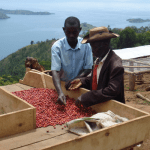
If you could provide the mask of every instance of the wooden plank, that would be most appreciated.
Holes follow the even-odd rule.
[[[125,68],[150,68],[150,66],[122,66]]]
[[[121,60],[129,62],[130,61],[141,64],[150,65],[150,63],[143,62],[138,60],[139,61],[132,59],[123,59]]]
[[[17,83],[15,85],[21,88],[23,89],[21,90],[28,90],[32,88],[33,88],[35,87],[28,86],[23,84]],[[14,91],[16,90],[12,91],[12,92],[16,92]],[[14,84],[13,83],[13,85],[14,85]],[[7,90],[7,89],[6,88],[6,90]],[[13,90],[13,89],[12,88],[12,90]]]
[[[146,73],[150,73],[150,70],[146,70],[144,71],[136,71],[134,72],[135,74],[144,73],[142,74]]]
[[[19,84],[20,83],[34,87],[39,88],[44,88],[43,82],[41,76],[42,72],[37,72],[32,70],[32,71],[27,72],[25,75],[24,79],[23,80],[19,80]]]
[[[131,120],[133,121],[121,123],[120,124],[105,128],[100,130],[101,131],[96,131],[93,133],[89,133],[88,135],[82,136],[79,137],[74,140],[70,140],[65,142],[61,142],[60,144],[56,144],[53,146],[49,146],[46,148],[41,149],[43,150],[60,150],[58,149],[65,150],[84,150],[82,149],[91,150],[91,149],[98,150],[108,150],[112,149],[117,150],[125,148],[136,143],[138,143],[142,141],[149,135],[150,127],[150,125],[146,123],[149,122],[150,122],[150,117],[148,116],[147,116],[136,119]],[[144,129],[143,127],[144,125]]]
[[[129,65],[132,66],[135,64],[131,61],[129,61]],[[129,71],[134,72],[134,68],[129,68]]]
[[[71,133],[67,133],[54,137],[53,138],[42,141],[35,143],[34,143],[30,145],[25,146],[18,148],[12,150],[34,150],[32,149],[37,150],[41,150],[48,146],[53,146],[55,144],[59,144],[61,142],[65,142],[70,139],[70,140],[74,140],[77,136],[77,135]]]
[[[18,111],[5,114],[1,115],[0,118],[0,138],[15,134],[22,132],[24,132],[32,129],[35,128],[34,123],[35,120],[32,119],[34,118],[33,115],[34,115],[33,108],[29,108],[27,109]]]
[[[143,116],[148,115],[150,114],[148,113],[143,111],[130,106],[119,102],[114,100],[110,100],[110,101],[105,102],[91,106],[93,110],[94,109],[97,112],[105,112],[109,110],[110,110],[116,114],[121,115],[119,116],[125,117],[131,120],[132,119]]]
[[[56,138],[60,136],[68,133],[67,128],[62,129],[63,126],[57,125],[55,130],[52,126],[49,126],[45,128],[37,128],[37,129],[22,133],[5,138],[1,139],[0,142],[0,147],[4,147],[6,149],[19,149],[23,147],[28,147],[28,145],[33,145],[37,143],[42,143],[46,140],[48,140],[52,145],[54,144],[53,142],[51,143],[51,139]],[[77,137],[77,135],[71,134],[75,137]],[[48,133],[46,132],[49,131]],[[36,144],[39,145],[41,144]],[[69,140],[68,138],[67,140]],[[47,145],[49,145],[48,143]]]
[[[19,91],[24,90],[22,88],[14,84],[11,85],[1,86],[0,87],[10,92],[17,91]]]
[[[0,87],[0,107],[4,107],[3,108],[6,113],[15,111],[28,108],[34,108],[33,106],[29,104],[25,101],[11,93],[7,91]]]
[[[129,77],[129,90],[132,91],[133,91],[135,87],[135,83],[136,77],[134,74],[130,74]]]
[[[125,73],[129,74],[133,74],[134,73],[130,71],[126,71],[125,69]]]
[[[89,90],[82,88],[80,88],[74,91],[70,91],[66,90],[65,86],[65,82],[61,81],[61,87],[64,94],[69,96],[71,98],[77,99],[80,95],[85,93],[89,91]],[[46,74],[44,74],[45,81],[46,85],[47,88],[51,89],[55,89],[53,82],[52,77]]]

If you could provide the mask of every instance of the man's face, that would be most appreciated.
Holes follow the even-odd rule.
[[[92,48],[93,56],[97,57],[101,57],[102,58],[106,55],[109,50],[109,45],[110,41],[108,40],[99,40],[101,41],[96,41],[90,42],[90,44]]]
[[[69,26],[69,25],[63,28],[63,29],[67,38],[67,41],[71,43],[73,43],[77,41],[77,38],[81,30],[82,29],[76,26]]]

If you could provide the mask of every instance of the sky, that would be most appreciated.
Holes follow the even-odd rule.
[[[150,7],[150,1],[148,0],[142,0],[144,1],[138,0],[98,0],[71,0],[73,1],[67,0],[0,0],[0,8],[7,9],[31,9],[36,11],[41,10],[39,11],[46,10],[51,10],[53,11],[57,9],[58,10],[63,10],[63,7],[65,11],[70,11],[74,9],[78,9],[79,7],[83,9],[89,9],[90,11],[90,7],[92,9],[100,8],[106,10],[110,10],[108,11],[114,10],[118,11],[123,10],[128,10],[132,8],[133,10],[138,11],[136,10],[144,11],[148,10]]]

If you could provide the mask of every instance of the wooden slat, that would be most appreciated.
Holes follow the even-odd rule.
[[[30,108],[26,109],[18,111],[5,114],[0,116],[0,138],[15,134],[22,132],[24,132],[32,129],[36,127],[34,127],[34,121],[36,120],[33,120],[33,108]]]
[[[74,91],[70,91],[66,90],[65,86],[65,82],[61,81],[61,87],[64,94],[69,96],[71,98],[77,99],[80,95],[85,93],[89,91],[89,90],[81,88],[78,89]],[[46,85],[47,88],[51,89],[55,89],[53,82],[52,77],[46,74],[44,74],[45,81]]]
[[[53,146],[55,144],[60,144],[61,142],[65,142],[69,140],[74,140],[77,136],[77,135],[70,133],[67,133],[54,137],[53,138],[42,141],[28,145],[29,146],[25,146],[18,148],[12,150],[41,150],[48,146]],[[60,149],[59,149],[57,150],[62,150]]]
[[[41,72],[37,72],[32,70],[28,72],[25,74],[25,76],[23,80],[19,80],[19,83],[27,85],[38,88],[44,88],[44,87],[41,75],[43,73]]]
[[[22,84],[18,83],[14,84],[12,84],[18,86],[19,87],[23,90],[28,90],[32,88],[35,88],[33,87]],[[16,92],[14,91],[16,90],[12,91],[12,92]],[[7,90],[7,89],[6,88],[6,90]],[[12,90],[13,90],[13,89],[12,88]]]
[[[150,66],[122,66],[125,68],[150,68]]]
[[[11,93],[0,87],[0,106],[3,107],[3,108],[6,113],[15,111],[24,109],[28,108],[32,107],[30,108],[34,108],[33,106],[29,104],[25,101]]]
[[[143,62],[138,60],[139,61],[132,59],[122,59],[122,60],[127,62],[132,61],[132,62],[141,64],[150,65],[150,63]],[[150,59],[149,58],[149,60],[150,60]]]
[[[19,91],[23,90],[24,89],[14,84],[11,85],[1,86],[0,87],[10,92]]]
[[[30,144],[32,148],[32,145],[37,145],[37,149],[39,149],[46,146],[43,146],[43,144],[41,148],[38,146],[42,144],[37,144],[40,143],[45,143],[43,142],[48,140],[51,145],[55,144],[50,140],[54,138],[58,140],[57,137],[59,138],[61,136],[68,133],[67,128],[64,128],[62,131],[62,127],[65,127],[63,126],[57,125],[55,130],[52,126],[49,126],[45,128],[37,128],[37,129],[22,133],[9,137],[1,139],[0,143],[0,147],[4,147],[6,149],[19,149],[23,147],[26,147],[26,150]],[[77,137],[78,136],[73,134],[72,133],[73,137]],[[68,140],[71,138],[66,139]],[[49,131],[48,133],[46,132]],[[48,143],[47,145],[49,145]]]
[[[98,104],[91,106],[93,110],[94,109],[97,112],[105,112],[109,110],[110,110],[116,114],[121,115],[119,116],[125,117],[130,119],[134,119],[134,118],[143,116],[148,115],[150,115],[149,113],[143,111],[130,106],[119,102],[114,100],[109,100],[111,101],[107,101],[103,103]],[[118,107],[119,105],[119,109]]]
[[[122,149],[139,142],[143,141],[144,138],[145,140],[145,134],[147,138],[148,135],[149,137],[150,126],[145,122],[150,122],[150,117],[148,116],[144,116],[146,117],[141,117],[141,119],[134,119],[130,122],[127,122],[121,123],[118,125],[114,125],[114,126],[102,129],[93,133],[89,133],[88,135],[82,136],[79,137],[74,140],[70,140],[65,142],[61,142],[60,144],[55,144],[54,146],[50,146],[46,148],[41,149],[44,150],[85,150],[93,150],[91,149],[98,150],[112,150],[110,149],[118,150]],[[144,125],[144,129],[143,127]]]

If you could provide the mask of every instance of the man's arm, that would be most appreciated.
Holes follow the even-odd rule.
[[[98,103],[104,102],[112,99],[116,99],[115,98],[119,93],[121,89],[121,86],[123,79],[124,68],[122,67],[118,67],[114,69],[110,76],[110,78],[107,86],[106,87],[99,90],[93,90],[84,94],[79,97],[80,100],[83,105],[83,106],[88,107],[92,105],[94,105]]]
[[[65,87],[67,91],[69,89],[70,91],[69,87],[70,89],[71,83],[71,82],[77,79],[79,79],[85,77],[90,74],[92,69],[85,69],[83,72],[74,79],[69,81],[65,83]]]
[[[75,78],[85,77],[91,73],[92,69],[84,69],[84,71]]]
[[[60,78],[59,73],[60,68],[61,70],[61,65],[60,50],[60,46],[58,42],[57,42],[52,46],[51,51],[51,65],[52,75],[53,83],[55,87],[58,94],[58,97],[57,102],[60,104],[66,104],[66,98],[62,91],[61,86]]]
[[[58,94],[58,97],[57,102],[60,104],[64,104],[65,106],[66,102],[66,99],[65,95],[64,95],[62,90],[61,87],[60,79],[59,75],[59,71],[52,70],[52,77],[54,85]]]

